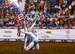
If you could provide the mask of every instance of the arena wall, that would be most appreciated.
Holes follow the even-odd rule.
[[[68,42],[74,42],[75,38],[75,29],[35,29],[36,31],[35,32],[35,36],[36,34],[39,39],[39,41],[46,42],[52,42],[50,41],[55,42],[63,42],[61,41],[65,42],[63,41]],[[2,41],[6,40],[10,41],[15,40],[13,41],[19,40],[23,41],[25,34],[23,33],[21,33],[21,36],[17,36],[17,29],[0,29],[0,41]],[[25,30],[21,29],[22,32],[25,32],[23,31]]]

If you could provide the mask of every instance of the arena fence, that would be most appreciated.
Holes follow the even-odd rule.
[[[75,29],[35,29],[35,34],[39,39],[39,41],[44,42],[75,42]],[[24,36],[25,36],[24,31],[25,30],[21,29],[22,32],[20,36],[17,36],[17,29],[0,29],[0,41],[24,41]]]

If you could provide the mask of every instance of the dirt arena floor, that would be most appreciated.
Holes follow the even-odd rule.
[[[23,44],[23,42],[0,42],[0,54],[75,54],[75,43],[48,43],[50,42],[46,43],[48,42],[44,43],[40,43],[40,50],[32,50],[26,51],[21,49],[21,48]]]

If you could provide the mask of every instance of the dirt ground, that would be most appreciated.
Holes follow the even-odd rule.
[[[44,43],[40,43],[40,50],[28,50],[30,51],[22,50],[21,48],[23,44],[23,42],[0,42],[0,54],[75,54],[75,43],[54,43],[48,42]]]

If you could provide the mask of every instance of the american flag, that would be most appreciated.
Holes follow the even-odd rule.
[[[24,20],[24,17],[22,13],[21,12],[17,15],[19,16],[17,17],[20,22],[23,18]],[[19,11],[20,11],[20,10],[19,9]]]
[[[17,21],[17,34],[19,37],[21,32],[20,25],[20,21],[24,18],[22,13],[19,7],[18,0],[13,0],[14,4],[13,2],[13,8],[15,9],[16,7],[17,11],[17,15],[18,14],[16,19]]]
[[[17,35],[20,36],[21,31],[20,26],[20,22],[23,18],[24,20],[24,17],[20,9],[18,7],[18,13],[17,20],[18,18],[17,23],[18,27],[17,28],[17,32],[18,30]]]

